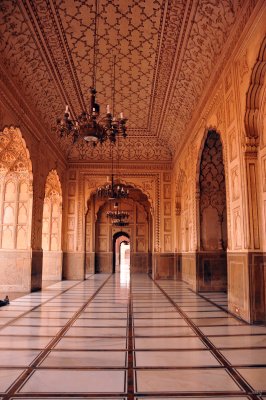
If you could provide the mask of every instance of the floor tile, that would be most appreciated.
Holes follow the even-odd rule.
[[[214,356],[208,351],[203,350],[187,351],[175,351],[136,351],[135,354],[136,363],[136,367],[198,367],[219,366],[220,364]]]
[[[233,348],[248,347],[246,348],[255,347],[266,347],[266,335],[249,335],[243,336],[245,335],[241,336],[216,336],[209,337],[209,340],[218,348]]]
[[[69,320],[68,318],[36,318],[22,317],[17,320],[10,325],[15,326],[48,326],[61,327],[65,325],[66,325]]]
[[[116,327],[118,328],[106,327],[93,328],[79,327],[75,327],[71,328],[67,331],[66,336],[95,336],[93,337],[106,336],[110,337],[119,336],[126,336],[126,328]]]
[[[45,360],[41,364],[42,367],[67,368],[72,367],[70,368],[98,367],[102,367],[109,368],[107,367],[121,368],[126,367],[127,353],[122,351],[69,351],[52,351]]]
[[[64,393],[68,394],[73,393],[121,393],[125,392],[125,371],[103,371],[63,370],[43,370],[34,372],[25,385],[21,388],[20,393],[27,393],[33,392],[44,393]]]
[[[114,319],[126,319],[127,317],[127,313],[125,312],[117,312],[111,313],[113,312],[108,313],[106,312],[98,313],[100,312],[94,313],[96,312],[84,311],[79,317],[80,319],[87,318],[95,318]]]
[[[0,391],[1,393],[6,392],[15,380],[22,374],[23,370],[24,369],[0,369]]]
[[[135,327],[134,330],[135,336],[194,336],[195,334],[191,328],[187,327],[144,327],[146,328],[140,327]]]
[[[153,326],[157,327],[180,326],[188,326],[187,322],[185,320],[178,318],[180,319],[155,319],[157,318],[151,319],[153,318],[140,319],[134,318],[134,326],[137,327],[146,327]]]
[[[257,368],[253,367],[255,368],[238,368],[237,370],[244,378],[255,390],[260,391],[266,391],[266,368]]]
[[[190,318],[215,318],[220,317],[227,318],[228,316],[229,315],[225,312],[221,311],[186,311],[186,315]]]
[[[240,392],[239,388],[232,378],[228,375],[226,371],[222,369],[191,369],[183,370],[177,369],[179,370],[137,370],[136,375],[137,392],[141,392],[145,393],[150,392],[188,392],[199,391],[210,392],[217,391],[221,392],[226,391],[236,391]]]
[[[179,313],[178,313],[174,310],[170,311],[172,312],[148,312],[134,312],[134,317],[136,318],[140,318],[144,319],[149,318],[147,319],[156,318],[173,319],[178,318],[178,319],[182,318]]]
[[[233,335],[262,334],[266,335],[266,327],[258,326],[242,325],[240,326],[230,326],[208,327],[201,327],[200,330],[206,335],[212,336],[213,335]]]
[[[233,350],[229,349],[231,350],[221,350],[221,352],[227,359],[232,365],[266,365],[266,349],[249,349]]]
[[[35,358],[37,357],[40,352],[41,351],[35,350],[12,350],[8,349],[10,350],[0,350],[0,359],[1,367],[24,367],[30,365]]]
[[[0,349],[33,349],[41,349],[47,346],[48,344],[52,339],[52,337],[36,336],[37,337],[31,336],[1,336],[0,339]]]
[[[41,327],[20,326],[7,326],[0,330],[0,335],[16,335],[14,336],[23,335],[32,335],[53,336],[57,334],[61,328],[59,327],[45,327],[47,326]]]
[[[101,319],[100,320],[99,315],[97,319],[78,319],[73,325],[73,326],[84,327],[126,327],[128,322],[127,323],[127,319],[110,319],[112,320],[105,319]]]
[[[218,325],[216,326],[223,325],[227,325],[225,326],[232,325],[242,325],[245,323],[235,318],[226,317],[228,318],[212,318],[208,317],[210,318],[192,318],[191,321],[198,326],[213,326]]]
[[[200,339],[195,337],[189,337],[167,338],[154,338],[150,337],[148,338],[135,338],[135,348],[138,349],[205,349],[206,347]]]
[[[108,349],[106,350],[126,349],[126,338],[116,338],[112,337],[104,338],[105,337],[99,338],[79,338],[63,337],[54,348],[58,349],[85,350],[97,349],[101,350]]]

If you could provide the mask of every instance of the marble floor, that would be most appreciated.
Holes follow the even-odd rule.
[[[0,400],[17,399],[126,399],[231,399],[266,399],[266,327],[250,326],[230,315],[226,309],[226,299],[223,294],[196,295],[185,283],[174,281],[152,281],[148,276],[139,274],[130,276],[128,271],[113,275],[91,275],[84,281],[62,281],[46,287],[42,292],[32,293],[12,300],[10,305],[0,308]]]

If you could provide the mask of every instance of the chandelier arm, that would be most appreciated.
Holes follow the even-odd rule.
[[[112,93],[112,103],[113,107],[112,111],[113,113],[113,117],[115,114],[115,89],[116,89],[115,85],[116,73],[115,75],[116,69],[116,57],[114,54],[113,59],[113,76]]]
[[[97,60],[98,42],[98,19],[99,15],[98,4],[98,0],[95,0],[95,15],[94,34],[93,55],[93,71],[92,84],[92,88],[96,89],[96,78],[97,64]]]

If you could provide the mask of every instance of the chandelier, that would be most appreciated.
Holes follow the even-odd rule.
[[[113,226],[121,227],[128,226],[129,224],[127,221],[113,220],[112,223]]]
[[[99,143],[102,143],[109,139],[110,143],[116,143],[117,137],[120,134],[123,138],[127,138],[126,127],[126,123],[127,119],[124,118],[122,111],[118,120],[111,114],[109,105],[107,105],[107,112],[106,117],[100,120],[97,120],[100,112],[100,106],[95,102],[96,88],[90,87],[91,99],[89,112],[84,111],[75,119],[71,119],[68,104],[66,107],[63,119],[57,119],[57,132],[61,138],[67,137],[71,136],[73,144],[81,138],[95,146]]]
[[[101,118],[100,115],[100,106],[96,102],[96,81],[97,59],[98,31],[98,0],[96,0],[95,7],[94,49],[93,64],[93,74],[92,85],[90,88],[90,103],[87,109],[83,110],[78,116],[71,118],[68,104],[66,107],[63,118],[58,118],[56,131],[60,138],[71,137],[73,144],[80,139],[82,139],[94,146],[98,143],[102,143],[108,140],[112,143],[116,143],[117,138],[120,134],[124,138],[128,137],[126,131],[127,129],[126,124],[127,120],[121,111],[119,118],[115,118],[114,111],[115,89],[115,84],[116,80],[115,73],[116,57],[113,58],[113,74],[112,93],[113,109],[111,114],[110,105],[107,105],[105,117]]]
[[[130,214],[126,211],[123,211],[118,209],[118,203],[115,203],[114,206],[114,210],[112,211],[107,211],[106,214],[107,217],[112,219],[113,220],[119,220],[128,219],[129,215]]]
[[[108,182],[104,185],[98,187],[96,193],[98,198],[103,198],[101,199],[107,198],[110,200],[119,199],[123,199],[128,198],[129,194],[129,191],[123,184],[119,183],[115,183],[114,179],[114,175],[112,172],[111,178],[111,182]]]
[[[106,212],[106,216],[112,220],[112,225],[115,226],[128,226],[130,222],[126,221],[129,217],[129,213],[126,211],[119,210],[118,204],[117,201],[114,205],[114,210],[112,211],[108,211]]]

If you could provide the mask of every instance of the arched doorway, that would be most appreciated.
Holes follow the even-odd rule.
[[[122,232],[116,232],[113,236],[113,273],[117,272],[124,273],[128,273],[130,268],[130,238],[128,233],[126,232],[120,231]]]
[[[199,192],[200,240],[200,249],[198,253],[197,286],[199,291],[227,291],[227,261],[226,257],[227,241],[227,226],[226,203],[225,171],[224,169],[222,144],[219,133],[214,130],[208,130],[200,161],[199,176]]]

